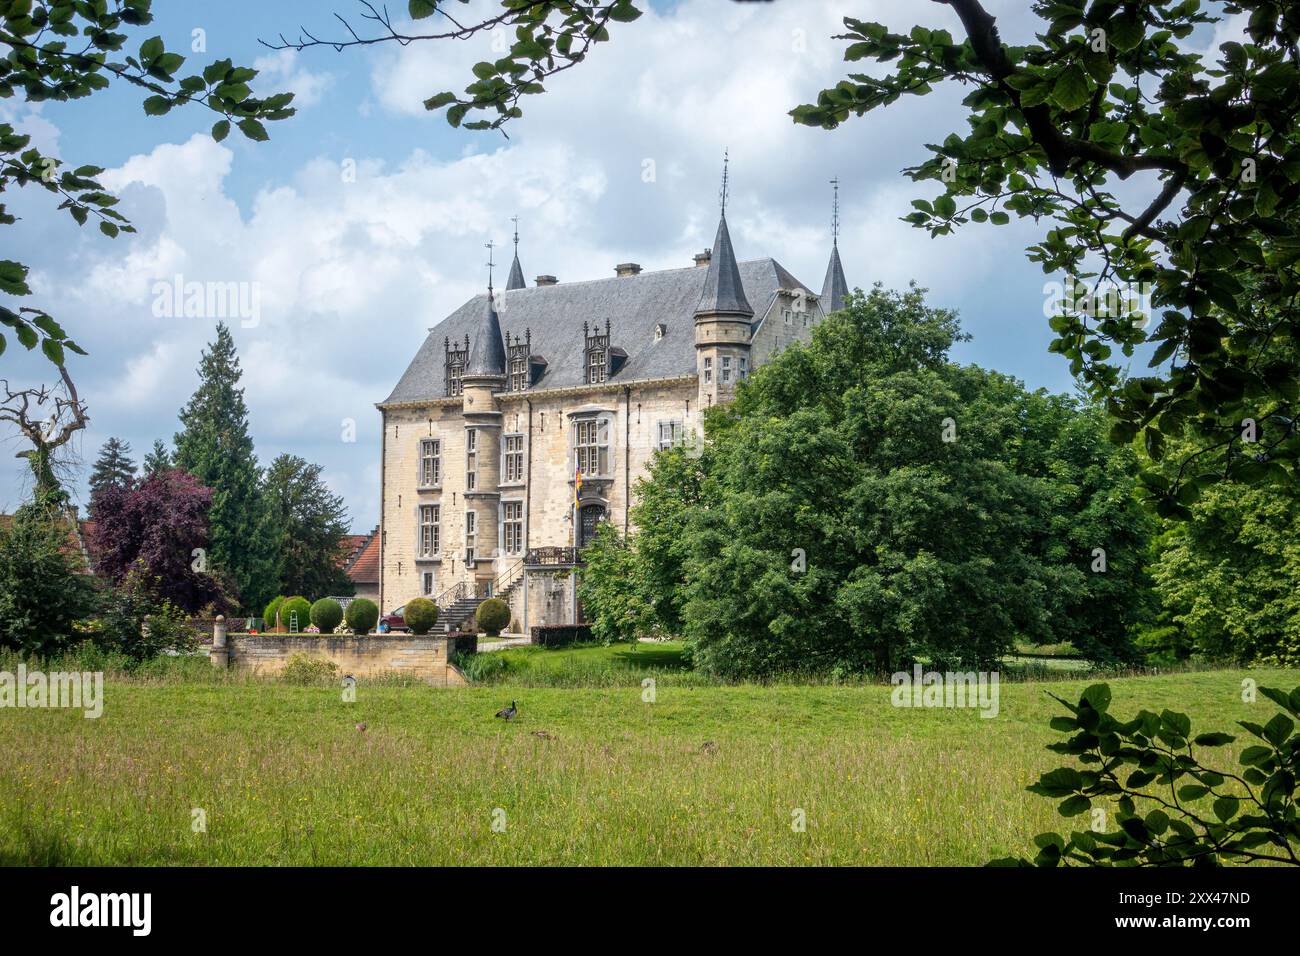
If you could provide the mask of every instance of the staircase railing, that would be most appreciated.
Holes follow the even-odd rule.
[[[524,559],[521,558],[499,575],[494,581],[492,587],[492,595],[499,595],[512,586],[522,576],[524,569]]]
[[[468,582],[462,580],[443,592],[434,600],[441,613],[447,611],[458,600],[466,596],[468,588]]]

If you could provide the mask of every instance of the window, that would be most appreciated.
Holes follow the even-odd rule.
[[[593,418],[575,422],[575,448],[577,468],[584,475],[604,476],[609,474],[609,418]]]
[[[466,491],[471,492],[476,491],[477,465],[477,429],[468,429],[466,433]]]
[[[466,548],[465,561],[472,564],[475,560],[476,528],[476,513],[468,510],[465,514],[466,529],[465,536],[465,544]]]
[[[604,383],[606,366],[605,350],[591,348],[588,352],[588,364],[587,383]]]
[[[439,520],[440,506],[435,504],[421,505],[419,509],[419,557],[424,558],[432,558],[437,557],[440,545]]]
[[[678,420],[662,421],[658,423],[658,439],[657,446],[660,451],[680,444],[682,439],[682,422]]]
[[[425,597],[432,597],[434,594],[434,573],[425,571],[422,575],[422,592]]]
[[[420,443],[420,460],[419,483],[420,487],[434,487],[440,484],[440,439],[422,439]]]
[[[803,319],[803,328],[809,328],[810,318],[809,314],[805,312],[802,317]]]
[[[518,434],[504,435],[503,464],[503,482],[508,483],[516,483],[524,481],[523,434]]]
[[[530,385],[530,375],[531,331],[526,330],[525,336],[521,338],[517,336],[512,339],[510,333],[506,333],[505,341],[508,361],[508,391],[525,391]]]
[[[523,503],[516,501],[503,502],[503,516],[504,548],[506,554],[515,555],[521,553],[523,549]]]
[[[458,363],[448,365],[447,376],[448,396],[459,396],[463,394],[462,372],[463,366]]]
[[[704,384],[711,384],[713,380],[713,361],[711,357],[705,357],[703,360],[703,368]]]
[[[729,356],[723,356],[721,359],[721,367],[720,382],[724,384],[731,382],[732,376],[732,358]]]
[[[793,315],[792,310],[786,309],[782,311],[783,313],[784,320],[786,325],[793,325]]]
[[[747,357],[741,356],[738,360],[739,365],[738,378],[744,380],[747,376],[748,371],[747,364]]]
[[[444,339],[445,354],[445,394],[450,397],[463,394],[462,374],[468,358],[469,346],[469,339],[467,334],[463,345],[458,341],[454,347],[448,338]]]

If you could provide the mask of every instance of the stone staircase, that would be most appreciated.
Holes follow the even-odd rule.
[[[477,607],[487,598],[469,594],[463,594],[455,598],[449,606],[440,607],[438,620],[431,633],[445,636],[454,630],[461,630],[460,625],[472,619]],[[523,582],[522,564],[517,564],[498,578],[493,588],[494,596],[508,603],[517,587]]]

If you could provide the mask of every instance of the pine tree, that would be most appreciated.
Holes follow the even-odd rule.
[[[313,598],[353,594],[354,585],[342,567],[344,537],[348,529],[347,511],[342,497],[332,493],[321,477],[322,468],[297,456],[281,454],[266,469],[263,488],[265,499],[278,535],[279,593],[308,595]]]
[[[161,439],[156,439],[151,450],[145,457],[142,464],[142,475],[147,478],[165,469],[172,467],[172,458],[164,443]]]
[[[174,467],[185,469],[214,491],[210,515],[209,565],[213,570],[227,573],[238,588],[242,607],[260,609],[275,594],[275,540],[260,490],[260,473],[248,427],[248,415],[243,389],[238,386],[242,373],[229,327],[218,322],[216,338],[203,353],[198,370],[200,384],[180,414],[182,430],[175,435]]]
[[[109,486],[124,487],[129,484],[135,473],[135,466],[130,457],[130,444],[115,437],[110,437],[101,448],[89,479],[89,487],[92,499],[101,489]]]

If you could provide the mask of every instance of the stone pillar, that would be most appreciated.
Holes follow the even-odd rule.
[[[212,647],[209,653],[210,661],[214,667],[224,669],[228,667],[229,661],[229,649],[227,643],[227,627],[224,615],[218,615],[214,621],[213,642]]]

